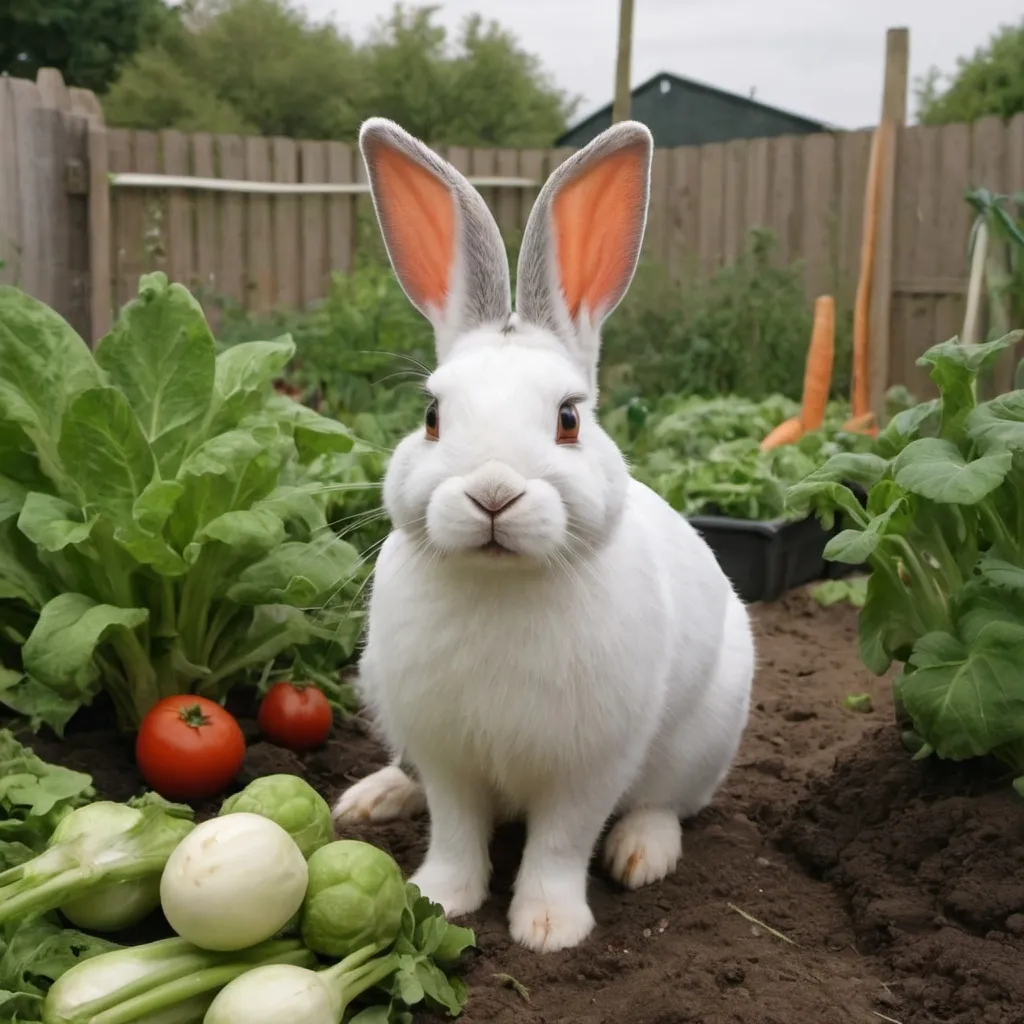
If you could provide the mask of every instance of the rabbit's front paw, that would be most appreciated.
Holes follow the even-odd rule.
[[[682,854],[681,826],[678,817],[671,809],[647,808],[630,811],[612,828],[604,844],[604,860],[611,877],[626,888],[633,889],[658,881],[674,871]]]
[[[473,873],[465,864],[431,864],[428,860],[408,881],[417,886],[421,894],[441,906],[449,919],[476,912],[487,898],[487,879],[473,878]]]
[[[335,821],[346,823],[368,822],[379,823],[416,816],[426,810],[426,803],[422,787],[412,779],[397,765],[390,765],[358,781],[343,793],[336,803],[332,811]]]
[[[512,903],[509,916],[510,934],[516,942],[536,952],[552,952],[576,946],[588,936],[596,923],[587,902],[568,899],[563,901],[516,897]]]

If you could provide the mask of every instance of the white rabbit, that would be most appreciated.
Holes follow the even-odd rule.
[[[681,858],[681,820],[706,806],[729,769],[747,721],[755,654],[748,613],[701,536],[658,495],[630,477],[623,456],[598,423],[596,412],[600,324],[622,299],[635,271],[646,221],[653,139],[641,123],[618,123],[563,163],[549,178],[531,211],[519,258],[515,314],[511,307],[509,268],[500,232],[482,198],[459,172],[389,120],[373,118],[362,125],[360,144],[383,237],[397,278],[411,301],[435,326],[438,369],[428,378],[425,426],[397,445],[384,482],[384,504],[394,526],[377,559],[360,673],[361,693],[397,759],[344,792],[334,810],[338,821],[381,820],[430,811],[430,849],[412,880],[452,917],[475,911],[487,897],[490,876],[489,841],[496,820],[526,819],[527,841],[509,913],[511,936],[532,950],[549,951],[577,945],[595,925],[586,892],[589,859],[608,820],[618,814],[603,851],[611,877],[630,889],[664,878]]]

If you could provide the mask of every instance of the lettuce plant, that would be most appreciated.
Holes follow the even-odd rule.
[[[909,738],[920,755],[960,760],[991,754],[1006,762],[1017,775],[1024,775],[1024,502],[1024,389],[979,402],[977,396],[978,377],[1022,335],[1020,331],[985,344],[965,346],[953,339],[933,347],[921,357],[941,395],[894,416],[880,436],[874,453],[840,453],[788,492],[792,509],[815,509],[829,528],[839,512],[849,525],[826,546],[825,558],[851,564],[869,563],[871,573],[859,622],[859,645],[864,664],[880,675],[898,662],[893,694],[912,727]],[[869,488],[865,508],[841,482],[845,479]]]
[[[317,485],[304,470],[321,455],[351,450],[354,441],[346,427],[272,391],[271,383],[295,352],[291,337],[240,344],[218,354],[201,308],[189,291],[157,272],[143,277],[137,294],[94,353],[57,313],[15,288],[0,288],[0,659],[0,701],[59,730],[78,707],[105,689],[113,699],[121,725],[130,730],[159,698],[193,690],[218,700],[246,670],[263,665],[285,650],[333,635],[320,616],[340,607],[339,593],[359,564],[357,552],[328,529]]]

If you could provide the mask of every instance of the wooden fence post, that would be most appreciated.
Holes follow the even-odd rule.
[[[883,148],[879,182],[878,221],[874,254],[869,321],[868,381],[870,407],[878,423],[884,413],[885,395],[889,385],[891,314],[893,283],[893,255],[896,169],[901,135],[906,122],[909,55],[909,30],[905,28],[891,28],[887,31],[884,86],[880,127],[887,130],[891,144]]]

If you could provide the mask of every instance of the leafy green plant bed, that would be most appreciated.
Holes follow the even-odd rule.
[[[896,415],[880,436],[876,453],[839,453],[788,493],[793,514],[814,510],[829,530],[839,515],[847,526],[828,542],[824,557],[838,563],[868,563],[872,571],[859,621],[859,647],[864,664],[879,675],[898,664],[893,693],[908,728],[905,741],[918,755],[960,760],[991,754],[1006,764],[1024,792],[1024,528],[1024,391],[1018,390],[978,404],[977,380],[1023,332],[987,343],[968,347],[953,339],[933,347],[920,358],[940,389],[940,397]],[[863,506],[844,482],[856,479],[869,493]]]
[[[833,454],[870,448],[870,439],[841,430],[850,412],[844,403],[831,402],[822,430],[803,436],[798,443],[761,452],[760,443],[776,426],[799,413],[798,403],[779,395],[757,402],[731,395],[710,399],[669,396],[652,405],[636,400],[605,412],[604,423],[630,458],[634,475],[662,495],[698,529],[715,552],[721,565],[745,601],[773,600],[789,589],[834,574],[822,554],[833,530],[824,529],[807,510],[795,514],[786,508],[786,490],[826,463]]]
[[[132,731],[155,702],[168,695],[195,692],[220,701],[234,682],[260,670],[282,653],[307,651],[321,641],[335,649],[354,644],[357,629],[349,587],[362,570],[358,552],[330,529],[316,460],[351,452],[354,437],[344,425],[274,392],[270,384],[295,353],[291,338],[247,342],[218,353],[200,306],[189,291],[158,273],[142,277],[137,298],[128,304],[94,353],[54,311],[15,288],[0,288],[0,662],[0,700],[13,710],[60,731],[74,712],[103,689],[113,698],[122,727]]]

